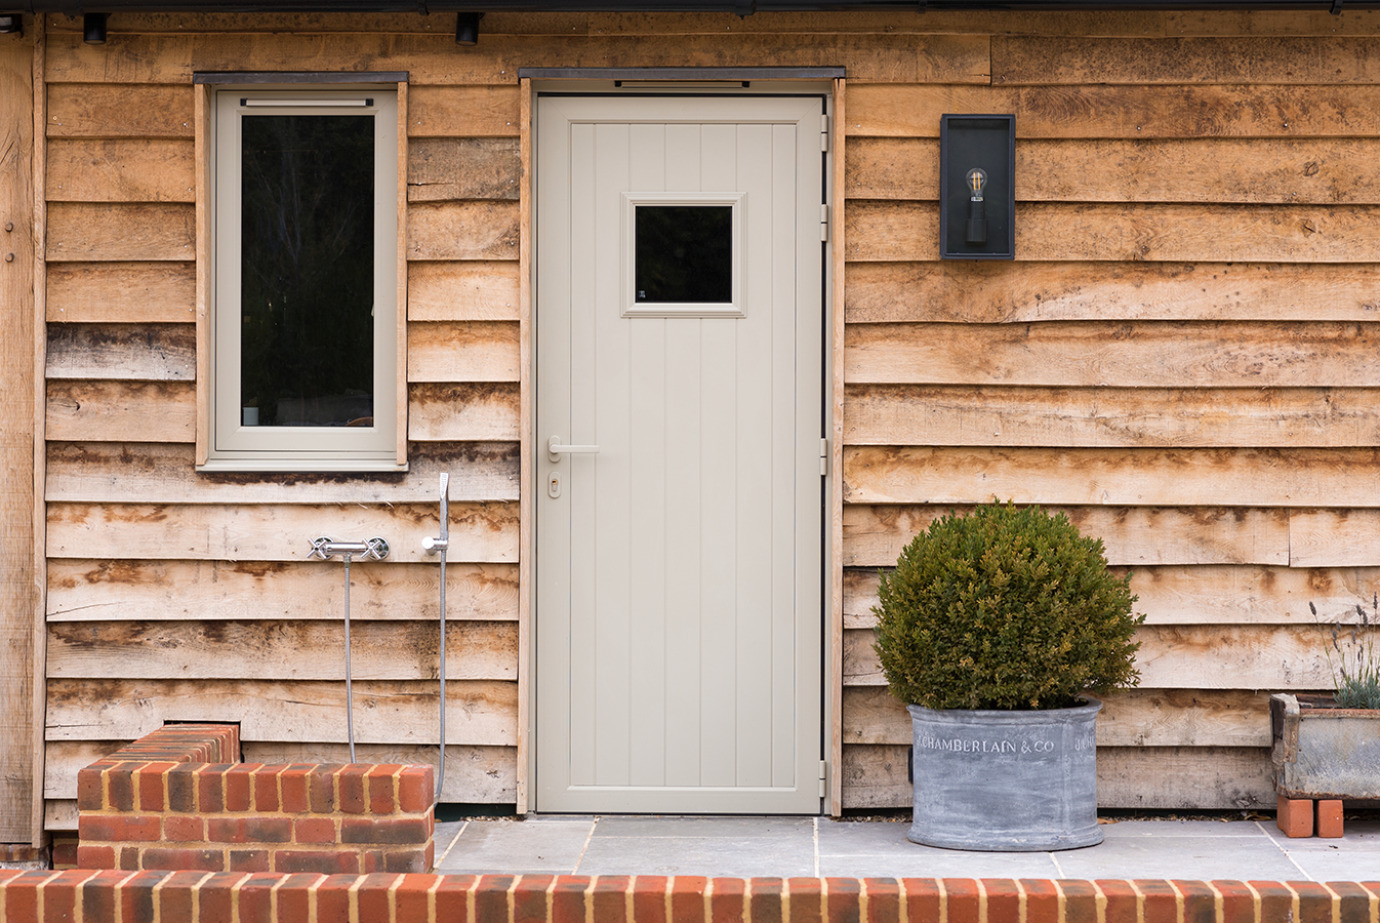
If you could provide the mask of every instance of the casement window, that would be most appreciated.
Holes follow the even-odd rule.
[[[401,424],[406,405],[400,365],[399,126],[397,85],[263,86],[209,87],[207,96],[210,161],[207,298],[205,384],[203,469],[282,471],[396,471],[405,464]]]

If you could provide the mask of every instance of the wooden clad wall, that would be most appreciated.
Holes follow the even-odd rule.
[[[1269,802],[1265,689],[1326,687],[1330,679],[1308,603],[1329,617],[1371,599],[1380,565],[1375,297],[1370,292],[1380,204],[1380,18],[1321,14],[1231,14],[486,15],[478,47],[455,47],[452,16],[112,15],[107,46],[83,46],[77,20],[47,19],[47,209],[48,827],[72,827],[76,768],[169,719],[240,720],[248,759],[342,759],[341,566],[304,560],[310,537],[387,537],[392,558],[354,568],[356,716],[363,760],[432,760],[436,735],[436,565],[419,547],[436,528],[436,474],[452,472],[450,711],[446,801],[513,803],[518,792],[518,542],[520,67],[835,66],[847,67],[844,352],[843,808],[907,805],[905,712],[886,695],[870,644],[876,574],[936,513],[999,496],[1064,508],[1135,576],[1145,613],[1142,690],[1109,702],[1100,729],[1103,802],[1113,805],[1229,807]],[[192,457],[195,421],[193,72],[408,70],[408,364],[411,473],[403,477],[196,475]],[[1018,260],[999,264],[937,261],[938,125],[942,112],[1015,112],[1017,128]]]
[[[1380,550],[1370,528],[1380,513],[1380,428],[1375,290],[1380,149],[1373,101],[1380,64],[1375,15],[1187,14],[1002,18],[990,33],[990,85],[848,86],[845,461],[845,806],[907,805],[908,720],[886,693],[871,643],[877,567],[893,562],[904,542],[939,513],[996,497],[1064,509],[1084,530],[1103,537],[1113,564],[1130,569],[1147,622],[1140,634],[1141,689],[1108,701],[1098,730],[1100,797],[1104,805],[1213,808],[1271,806],[1267,691],[1329,687],[1332,680],[1310,604],[1327,620],[1373,604]],[[937,262],[938,127],[945,112],[1010,112],[1016,117],[1017,259],[1005,263]]]
[[[495,70],[453,81],[444,68],[458,59],[452,37],[420,34],[441,20],[407,19],[412,35],[383,34],[359,19],[117,16],[104,49],[82,45],[77,22],[50,16],[48,70],[48,359],[47,378],[49,563],[46,798],[49,829],[71,828],[78,767],[169,720],[238,721],[246,760],[345,760],[342,564],[306,560],[310,539],[385,537],[392,547],[388,561],[352,566],[354,712],[361,761],[436,762],[439,564],[419,544],[438,531],[438,474],[451,472],[446,801],[512,803],[516,797],[518,598],[518,90]],[[194,471],[194,70],[410,70],[407,214],[410,472],[406,476],[212,475]]]

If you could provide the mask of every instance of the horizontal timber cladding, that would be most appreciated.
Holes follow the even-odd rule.
[[[1375,276],[1380,120],[1357,103],[1380,100],[1377,46],[1362,33],[1280,35],[1273,15],[1204,16],[1180,32],[1165,17],[1118,33],[1103,20],[1080,34],[1048,28],[990,29],[990,86],[935,82],[904,85],[849,79],[845,129],[843,428],[843,805],[857,810],[908,805],[908,716],[886,691],[872,642],[878,573],[936,516],[996,498],[1057,508],[1104,542],[1113,567],[1129,573],[1147,622],[1139,631],[1141,688],[1109,698],[1099,725],[1100,798],[1122,807],[1267,807],[1272,804],[1266,689],[1331,687],[1325,623],[1375,612],[1380,543],[1370,538],[1380,470]],[[939,119],[941,113],[1014,113],[1016,126],[1016,259],[1006,263],[938,260]]]
[[[432,762],[436,740],[438,568],[419,543],[437,530],[437,475],[451,474],[446,801],[515,802],[526,781],[519,759],[519,496],[523,361],[520,248],[524,221],[520,67],[793,66],[847,69],[846,117],[834,128],[844,167],[834,226],[843,236],[843,374],[842,620],[842,808],[905,807],[907,716],[882,686],[870,640],[878,574],[933,517],[999,496],[1056,507],[1099,538],[1140,597],[1143,687],[1109,699],[1099,730],[1102,800],[1121,807],[1269,807],[1267,689],[1329,686],[1319,623],[1371,609],[1380,579],[1380,296],[1380,15],[1368,13],[1115,12],[756,14],[489,13],[477,47],[457,50],[447,15],[119,14],[106,47],[83,45],[78,20],[46,16],[46,471],[49,647],[46,814],[51,829],[74,829],[76,769],[169,720],[240,721],[246,760],[344,760],[341,567],[304,558],[312,537],[389,539],[390,559],[351,568],[360,758],[381,762]],[[198,474],[194,466],[197,417],[197,71],[408,71],[406,165],[408,473],[382,476]],[[939,120],[943,113],[1014,113],[1016,122],[1016,261],[938,261]]]
[[[1235,625],[1284,625],[1315,630],[1319,637],[1331,629],[1327,625],[1338,619],[1355,621],[1356,608],[1373,606],[1373,590],[1380,578],[1380,567],[1305,567],[1209,564],[1180,566],[1143,566],[1116,568],[1121,572],[1130,572],[1138,599],[1135,610],[1146,615],[1146,626],[1218,626],[1228,634]],[[843,609],[845,629],[870,628],[875,625],[879,568],[848,568],[844,570]]]
[[[1288,139],[1028,140],[1018,147],[1015,168],[1022,200],[1046,202],[1124,202],[1128,200],[1171,203],[1330,204],[1376,204],[1380,199],[1380,139]],[[845,194],[858,199],[934,201],[938,198],[939,144],[936,138],[855,138],[848,143]],[[1202,182],[1184,183],[1188,174]]]
[[[58,17],[45,18],[56,56],[47,58],[46,488],[49,568],[45,814],[49,829],[74,829],[77,769],[169,721],[214,720],[240,724],[246,761],[341,762],[349,760],[344,719],[344,584],[341,563],[307,560],[311,539],[385,537],[392,549],[386,562],[355,563],[351,570],[353,679],[359,759],[377,762],[434,764],[437,760],[439,567],[420,540],[438,532],[437,476],[450,474],[451,532],[447,578],[447,714],[444,801],[512,803],[518,799],[519,208],[519,91],[509,69],[489,55],[467,75],[455,74],[452,30],[409,36],[348,28],[316,50],[320,24],[351,17],[307,17],[305,33],[273,36],[272,18],[238,18],[220,35],[210,19],[182,16],[173,37],[124,28],[125,51],[89,58]],[[408,472],[388,475],[199,473],[194,469],[197,416],[197,129],[192,70],[270,69],[356,71],[370,57],[396,57],[414,75],[403,161],[406,167]],[[416,87],[430,60],[431,85]]]

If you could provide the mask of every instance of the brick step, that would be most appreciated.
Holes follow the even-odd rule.
[[[1100,920],[1190,920],[1208,923],[1325,920],[1335,923],[1372,923],[1380,913],[1380,884],[1248,882],[911,879],[738,879],[683,877],[484,876],[417,874],[347,876],[74,870],[63,872],[0,871],[0,914],[9,923],[45,920],[121,921],[125,923],[196,919],[248,923],[275,920],[384,920],[396,923],[586,923],[706,923],[739,920],[826,923],[833,921],[973,921],[977,923],[1070,923]]]

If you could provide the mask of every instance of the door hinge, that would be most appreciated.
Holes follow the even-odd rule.
[[[828,204],[821,204],[820,221],[821,219],[820,234],[820,240],[827,243],[829,236],[830,208]]]
[[[827,476],[829,472],[828,468],[830,452],[828,437],[820,438],[820,472],[821,476]]]
[[[831,117],[827,114],[821,114],[821,152],[828,152],[830,148],[830,141],[829,143],[831,124]]]
[[[827,783],[827,773],[828,765],[826,760],[819,761],[819,798],[825,798],[828,796]]]

